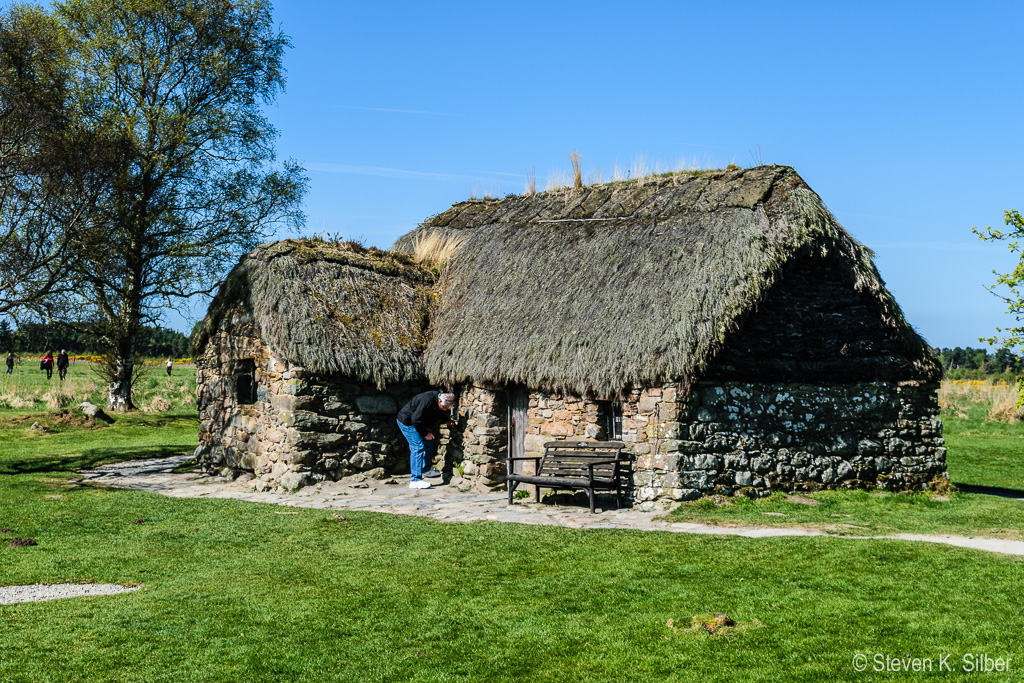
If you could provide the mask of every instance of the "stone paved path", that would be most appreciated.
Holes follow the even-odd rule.
[[[814,536],[829,535],[820,530],[796,527],[780,528],[717,526],[657,519],[655,514],[628,509],[600,510],[592,516],[584,506],[559,506],[521,501],[508,507],[506,492],[491,493],[461,492],[452,486],[442,485],[423,490],[408,489],[408,478],[395,477],[390,483],[368,479],[362,482],[326,482],[291,493],[253,491],[249,482],[228,480],[197,473],[174,474],[171,470],[191,459],[191,455],[116,463],[81,472],[81,481],[137,490],[149,491],[173,497],[206,498],[228,498],[296,507],[338,510],[363,510],[430,517],[437,520],[462,522],[483,520],[576,528],[631,529],[719,535],[731,535],[755,538],[778,536]],[[951,536],[931,536],[911,534],[898,534],[880,538],[937,543],[1007,554],[1024,556],[1024,541]],[[843,536],[836,539],[867,538],[859,536]]]

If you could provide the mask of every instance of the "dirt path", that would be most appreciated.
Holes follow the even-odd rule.
[[[884,539],[936,543],[1024,557],[1024,541],[944,535],[899,534],[883,536],[835,536],[820,530],[797,527],[775,528],[709,525],[660,519],[653,514],[629,509],[600,511],[592,516],[585,507],[547,505],[521,501],[509,507],[506,492],[489,493],[461,492],[452,486],[441,485],[425,490],[409,490],[406,479],[325,482],[293,493],[255,492],[248,481],[234,481],[193,473],[175,474],[172,470],[192,457],[188,455],[117,463],[82,472],[82,481],[116,487],[154,492],[173,497],[208,498],[229,498],[294,507],[341,510],[358,510],[423,516],[442,521],[470,521],[485,520],[576,528],[615,528],[760,538],[782,536],[828,536],[838,539]]]

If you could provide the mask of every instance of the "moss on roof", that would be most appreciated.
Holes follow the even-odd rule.
[[[627,386],[699,378],[746,313],[758,305],[788,262],[800,255],[835,260],[849,285],[870,300],[887,334],[899,342],[920,378],[938,378],[942,371],[931,351],[908,323],[874,267],[871,252],[841,227],[819,198],[790,167],[767,166],[750,169],[653,178],[497,200],[461,202],[396,241],[396,250],[409,251],[417,234],[424,231],[457,232],[467,240],[442,279],[424,362],[431,381],[517,383],[580,394],[614,395]]]
[[[334,243],[315,239],[284,240],[263,245],[241,259],[216,295],[193,346],[198,355],[214,332],[228,327],[227,313],[239,304],[251,313],[265,342],[282,357],[314,372],[327,375],[339,374],[383,385],[423,378],[422,355],[427,340],[426,335],[434,275],[416,265],[408,255],[362,247],[355,243]]]

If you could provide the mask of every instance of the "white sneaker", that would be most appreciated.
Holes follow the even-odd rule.
[[[417,481],[411,481],[409,485],[409,489],[427,489],[431,487],[431,484],[426,481],[421,480]]]

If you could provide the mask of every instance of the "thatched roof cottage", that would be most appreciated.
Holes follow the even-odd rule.
[[[402,330],[422,343],[421,371],[427,381],[459,388],[462,421],[449,440],[447,455],[483,484],[500,485],[506,452],[534,454],[553,436],[626,440],[634,457],[634,497],[642,506],[660,498],[687,499],[706,493],[845,486],[920,487],[946,471],[935,395],[941,369],[932,352],[909,325],[873,266],[870,251],[850,236],[791,167],[771,166],[744,170],[683,174],[495,200],[463,202],[428,220],[396,243],[395,251],[410,252],[428,237],[456,240],[460,248],[436,283],[428,327]],[[286,334],[269,344],[302,365],[296,341]]]
[[[393,419],[399,407],[426,384],[421,360],[426,341],[427,316],[434,276],[401,254],[315,240],[288,240],[261,246],[243,258],[231,272],[214,299],[194,344],[198,379],[198,401],[201,420],[199,454],[209,467],[260,474],[263,480],[294,488],[327,476],[364,470],[379,475],[407,464],[407,457],[394,449],[400,438]]]

